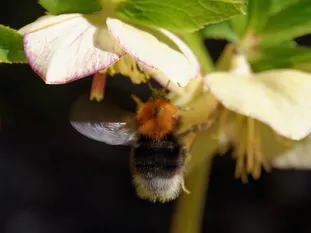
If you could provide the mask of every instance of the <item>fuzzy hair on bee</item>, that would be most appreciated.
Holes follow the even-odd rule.
[[[175,133],[179,126],[180,120],[179,109],[171,103],[169,99],[165,98],[164,92],[161,92],[153,90],[153,95],[145,104],[137,96],[131,96],[137,104],[136,118],[138,125],[138,137],[131,150],[131,168],[133,176],[133,182],[137,194],[140,198],[152,201],[166,202],[174,199],[178,197],[182,189],[188,192],[184,186],[184,182],[185,162],[188,152],[181,139]]]
[[[152,88],[152,96],[145,102],[141,101],[138,97],[132,95],[133,100],[137,103],[137,108],[135,113],[131,113],[117,107],[106,98],[102,103],[92,102],[85,98],[77,101],[72,110],[72,116],[70,121],[73,127],[82,134],[92,139],[112,145],[126,145],[131,146],[130,159],[130,168],[132,175],[132,181],[137,194],[140,198],[155,202],[167,202],[176,199],[182,191],[189,193],[184,184],[184,177],[186,170],[186,163],[189,153],[183,142],[184,136],[192,132],[200,131],[200,127],[195,126],[185,132],[177,133],[181,123],[180,113],[181,109],[173,104],[170,100],[166,98],[166,92],[162,90],[156,90]]]
[[[132,172],[132,180],[138,196],[143,199],[147,199],[154,202],[158,201],[161,202],[166,202],[174,199],[178,197],[182,188],[187,192],[184,186],[185,161],[187,154],[187,149],[172,135],[168,135],[163,139],[156,141],[141,135],[133,147],[132,146],[130,163]]]

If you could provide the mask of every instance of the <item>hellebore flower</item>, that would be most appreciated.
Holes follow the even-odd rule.
[[[293,166],[288,162],[284,162],[286,158],[293,157],[298,158],[301,156],[308,157],[308,161],[310,161],[308,150],[311,145],[310,140],[304,139],[311,133],[311,74],[295,70],[286,69],[266,71],[258,73],[252,73],[248,64],[243,55],[236,55],[232,64],[232,69],[228,72],[215,72],[207,75],[204,80],[210,92],[221,104],[221,108],[217,112],[218,117],[215,123],[218,127],[217,136],[221,143],[218,144],[220,148],[232,145],[234,149],[233,155],[237,161],[236,166],[235,177],[242,177],[242,181],[247,182],[247,174],[252,174],[254,178],[259,178],[261,173],[261,166],[268,170],[272,164],[282,168]],[[304,155],[296,155],[303,146],[304,150]]]
[[[48,84],[62,84],[77,80],[96,73],[113,75],[119,73],[129,77],[135,83],[143,82],[148,78],[152,77],[164,86],[170,81],[169,89],[180,95],[184,94],[183,87],[187,85],[189,81],[197,77],[200,71],[200,67],[196,58],[192,52],[183,41],[173,34],[163,29],[157,28],[150,28],[143,30],[116,19],[105,16],[104,12],[100,12],[92,15],[72,14],[66,14],[55,16],[49,15],[43,16],[32,23],[20,29],[19,32],[24,35],[24,47],[28,62],[34,71]],[[98,79],[93,86],[96,93],[96,83],[103,85]]]

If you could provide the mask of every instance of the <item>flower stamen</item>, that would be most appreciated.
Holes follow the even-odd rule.
[[[118,61],[111,66],[106,69],[105,71],[108,75],[113,76],[117,74],[121,74],[130,78],[133,83],[136,84],[145,83],[147,79],[149,79],[151,75],[151,74],[144,70],[141,64],[133,59],[133,58],[126,54],[126,55],[122,56]]]
[[[223,130],[225,127],[226,123],[228,119],[229,114],[229,110],[225,108],[222,108],[222,110],[220,114],[218,122],[219,122],[218,128],[215,135],[212,136],[212,140],[213,139],[217,140],[217,142],[220,146],[217,149],[217,153],[221,155],[225,154],[228,150],[229,149],[229,145],[221,145],[224,144],[222,138],[223,140]]]
[[[251,172],[253,169],[255,165],[254,164],[255,157],[254,157],[256,152],[254,150],[256,146],[257,145],[253,146],[252,142],[255,142],[255,123],[253,119],[251,118],[247,118],[247,125],[248,123],[247,132],[247,137],[248,141],[247,146],[247,153],[248,157],[247,162],[247,172]],[[256,142],[255,144],[257,144]]]
[[[245,183],[247,182],[247,173],[245,170],[245,163],[246,147],[246,143],[247,139],[245,138],[246,134],[244,132],[245,128],[244,130],[242,127],[238,127],[242,130],[238,133],[237,139],[238,137],[240,140],[239,142],[235,143],[233,143],[234,148],[233,157],[236,158],[236,162],[235,177],[237,178],[241,178],[242,182]],[[242,126],[242,117],[237,115],[237,122],[236,126]]]
[[[238,117],[236,126],[239,130],[237,138],[240,141],[235,141],[234,146],[235,148],[233,154],[234,158],[236,158],[236,164],[235,177],[238,178],[240,177],[243,183],[247,183],[248,179],[248,174],[252,175],[254,179],[259,179],[261,174],[261,166],[267,171],[271,170],[266,159],[263,155],[261,148],[260,131],[259,126],[255,119],[247,117],[241,116],[236,116]]]
[[[216,136],[219,141],[220,141],[223,130],[223,129],[228,118],[229,111],[225,108],[223,108],[223,110],[221,114],[220,115],[219,121],[219,125]]]

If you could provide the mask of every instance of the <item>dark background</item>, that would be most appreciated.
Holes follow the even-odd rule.
[[[0,65],[0,108],[1,122],[0,145],[0,232],[5,233],[86,233],[109,232],[164,233],[168,231],[175,201],[168,204],[154,204],[138,199],[132,186],[128,164],[129,147],[110,146],[89,139],[76,132],[69,124],[68,117],[70,106],[77,97],[90,89],[91,77],[65,85],[53,86],[46,85],[27,65]],[[309,212],[311,205],[311,172],[274,170],[269,174],[264,174],[258,181],[243,185],[240,181],[233,178],[234,164],[229,155],[216,157],[214,161],[205,210],[203,230],[210,233],[273,233],[298,232],[311,233],[310,216]],[[7,6],[2,6],[0,23],[17,29],[41,16],[45,11],[34,1],[19,1],[6,2]],[[128,92],[134,86],[124,78],[109,79],[108,86],[111,90],[121,88]],[[215,59],[224,45],[224,41],[206,41]],[[148,88],[135,86],[137,93],[142,96],[148,96]],[[310,44],[310,39],[306,37],[299,39],[299,43]]]

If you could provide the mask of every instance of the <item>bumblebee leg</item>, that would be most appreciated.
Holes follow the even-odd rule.
[[[139,107],[143,105],[143,101],[140,99],[135,95],[131,94],[131,98],[135,101],[138,106]]]
[[[185,187],[185,183],[184,178],[182,178],[181,187],[183,191],[187,194],[190,194],[190,191]]]
[[[154,92],[158,92],[158,90],[151,85],[150,81],[146,79],[147,84],[150,90],[154,93]]]
[[[165,88],[167,90],[170,83],[170,80],[169,79],[166,85]]]
[[[167,91],[166,91],[168,86],[170,82],[170,79],[168,82],[165,88],[159,89],[154,88],[151,84],[149,80],[146,80],[147,84],[149,87],[149,88],[152,92],[152,96],[155,98],[165,98],[166,94],[167,96]]]
[[[183,138],[182,137],[188,136],[187,135],[190,133],[195,133],[200,132],[207,129],[211,126],[212,120],[210,120],[206,123],[198,124],[193,126],[189,129],[183,132],[182,132],[176,136]]]

